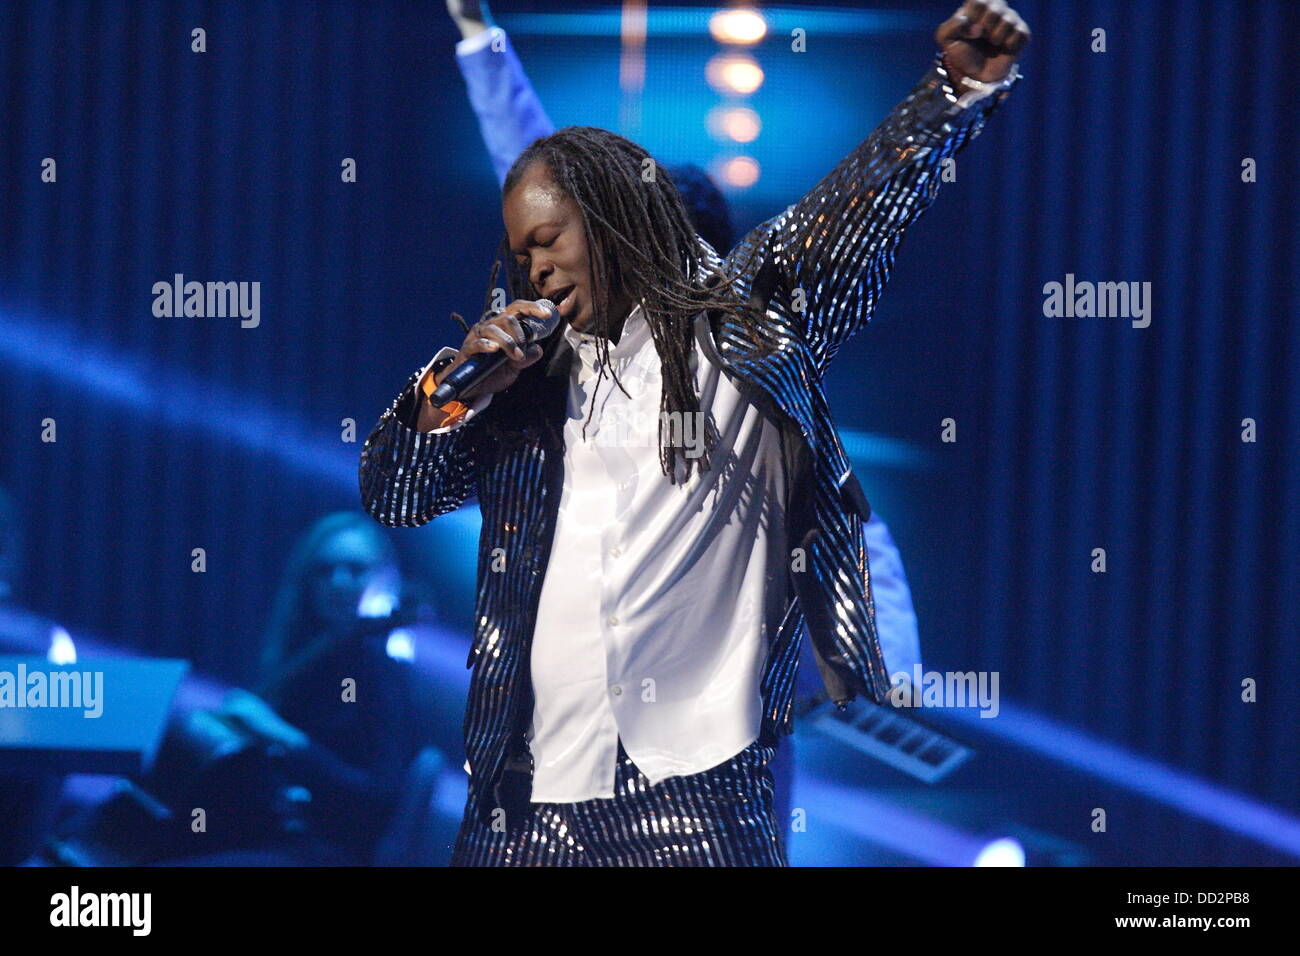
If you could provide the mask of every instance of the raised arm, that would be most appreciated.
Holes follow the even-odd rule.
[[[1020,76],[1014,61],[1029,37],[1022,20],[1000,0],[970,0],[935,32],[939,48],[922,79],[873,132],[806,196],[749,233],[728,258],[733,271],[771,284],[771,307],[779,311],[803,336],[820,368],[826,366],[840,346],[869,319],[891,270],[896,247],[906,229],[935,201],[942,163],[974,138]]]
[[[549,135],[555,130],[532,86],[504,30],[493,25],[487,3],[474,0],[447,0],[448,11],[463,36],[456,48],[457,61],[466,83],[469,97],[499,182],[503,183],[514,160],[536,139]]]

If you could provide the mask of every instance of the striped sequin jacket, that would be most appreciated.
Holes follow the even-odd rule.
[[[729,377],[785,429],[799,460],[791,463],[793,498],[787,505],[787,541],[804,551],[800,571],[790,570],[790,598],[781,627],[772,639],[762,679],[763,735],[769,741],[792,730],[793,687],[805,624],[829,695],[842,702],[860,694],[880,703],[890,684],[878,641],[862,527],[871,512],[831,419],[822,377],[838,349],[871,316],[904,231],[935,200],[942,163],[974,138],[1020,76],[1017,71],[985,97],[962,107],[937,52],[924,77],[869,136],[805,197],[748,233],[721,264],[767,319],[766,337],[779,347],[762,354],[732,319],[713,316],[714,343]],[[463,726],[472,800],[498,785],[508,760],[513,769],[528,759],[525,734],[533,702],[529,668],[531,640],[563,482],[562,430],[571,351],[563,336],[554,334],[543,356],[474,419],[442,435],[414,431],[416,371],[371,432],[360,454],[360,490],[364,509],[385,526],[420,526],[476,497],[482,514],[474,630],[467,665],[474,668]]]

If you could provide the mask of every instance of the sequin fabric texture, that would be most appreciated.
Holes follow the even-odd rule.
[[[992,93],[962,109],[937,52],[923,78],[875,130],[806,196],[747,234],[721,264],[742,294],[766,303],[765,351],[748,339],[739,324],[723,317],[713,330],[725,373],[767,407],[801,451],[793,465],[786,540],[802,554],[801,571],[789,573],[792,599],[770,647],[762,678],[763,747],[791,732],[794,679],[804,627],[824,665],[823,678],[836,700],[861,695],[880,703],[890,686],[877,636],[863,529],[870,512],[832,421],[822,382],[827,367],[845,341],[868,320],[891,271],[897,243],[937,196],[941,164],[975,138],[1020,77],[1018,71]],[[556,334],[542,360],[530,367],[476,419],[444,434],[422,434],[411,428],[417,372],[412,374],[363,444],[360,463],[361,500],[368,513],[386,526],[420,526],[477,496],[482,515],[474,632],[467,665],[474,667],[463,728],[471,780],[457,859],[476,859],[477,848],[497,845],[488,823],[491,810],[507,800],[501,793],[507,761],[529,760],[524,735],[533,704],[528,668],[531,639],[562,486],[564,401],[572,349]]]
[[[776,748],[755,743],[724,763],[699,774],[670,778],[652,787],[620,745],[616,766],[615,797],[563,804],[532,803],[521,826],[461,827],[452,865],[509,866],[788,866],[782,833],[773,815],[773,779],[767,766]]]

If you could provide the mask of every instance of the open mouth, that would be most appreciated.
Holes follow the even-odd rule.
[[[573,291],[575,287],[571,286],[558,291],[558,292],[549,298],[558,309]]]

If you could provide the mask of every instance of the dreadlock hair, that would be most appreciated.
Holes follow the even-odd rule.
[[[503,197],[509,194],[533,163],[544,162],[557,189],[575,202],[581,213],[593,286],[593,326],[603,379],[608,362],[608,341],[611,328],[625,317],[610,315],[610,303],[621,293],[634,305],[640,304],[660,360],[662,379],[659,423],[660,465],[671,482],[676,483],[675,455],[682,460],[688,480],[693,462],[706,471],[717,436],[713,421],[705,422],[705,452],[697,459],[687,458],[684,449],[665,445],[665,422],[699,414],[700,406],[689,364],[694,349],[693,322],[700,311],[715,310],[736,317],[760,350],[774,347],[761,333],[756,314],[734,289],[734,280],[707,258],[671,174],[640,146],[619,135],[601,128],[570,126],[534,142],[516,159],[503,184]],[[527,273],[516,264],[504,237],[498,251],[498,267],[504,261],[508,288],[513,298],[538,298]],[[616,373],[610,372],[619,388],[627,394]]]

